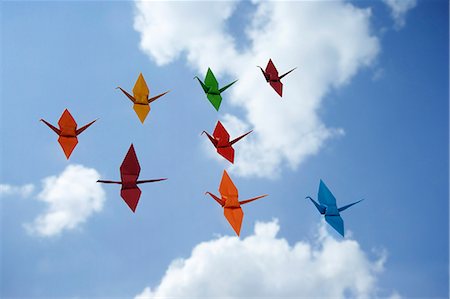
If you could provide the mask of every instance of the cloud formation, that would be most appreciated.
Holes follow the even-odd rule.
[[[417,5],[417,0],[383,0],[384,3],[388,6],[391,11],[391,15],[395,23],[395,27],[397,30],[402,28],[405,24],[405,21],[406,13]]]
[[[1,197],[17,195],[23,198],[29,197],[33,192],[34,190],[34,185],[32,184],[26,184],[21,186],[17,186],[6,184],[0,184],[0,195]]]
[[[229,131],[238,131],[236,126],[254,129],[254,133],[239,144],[236,154],[236,163],[230,170],[242,176],[275,177],[285,165],[295,170],[309,156],[317,153],[330,137],[342,135],[344,130],[326,127],[319,115],[325,97],[331,89],[347,84],[361,68],[369,66],[379,53],[379,41],[370,31],[371,9],[361,9],[343,1],[309,2],[276,2],[252,1],[253,10],[242,27],[249,44],[239,46],[231,28],[231,20],[241,2],[138,2],[136,4],[134,27],[141,35],[140,47],[156,64],[162,66],[183,57],[199,76],[204,76],[208,67],[212,68],[220,82],[239,78],[238,82],[226,92],[220,113],[228,109],[227,105],[232,104],[242,113],[228,113],[220,117]],[[270,57],[281,73],[295,67],[299,68],[283,79],[285,86],[282,100],[266,83],[257,65],[265,67]],[[198,97],[204,97],[199,87]]]
[[[75,228],[86,221],[92,214],[102,210],[105,199],[105,193],[100,184],[95,183],[100,177],[98,172],[92,168],[85,167],[81,165],[68,165],[60,175],[52,176],[43,179],[43,190],[38,194],[37,199],[47,204],[47,208],[45,212],[41,214],[31,223],[25,225],[25,227],[30,233],[45,237],[49,237],[57,235],[66,230],[70,230]]]
[[[134,299],[169,298],[317,298],[373,298],[377,296],[377,277],[382,271],[387,256],[384,252],[378,259],[370,260],[355,240],[346,239],[336,240],[327,233],[323,221],[319,230],[319,237],[312,243],[304,241],[298,242],[292,246],[284,238],[276,237],[280,227],[277,220],[265,223],[257,221],[253,234],[245,238],[225,236],[196,245],[187,259],[175,259],[168,268],[160,283],[153,288],[147,287]],[[399,294],[394,293],[397,299]]]

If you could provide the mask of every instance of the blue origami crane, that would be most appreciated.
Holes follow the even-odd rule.
[[[305,197],[310,199],[313,202],[320,214],[325,215],[325,220],[340,234],[344,237],[344,225],[343,220],[340,215],[340,211],[341,212],[354,205],[358,203],[362,200],[349,204],[337,209],[336,200],[334,196],[322,180],[320,180],[318,195],[318,199],[319,203],[315,201],[309,196]]]

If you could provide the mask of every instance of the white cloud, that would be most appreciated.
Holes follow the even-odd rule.
[[[400,29],[405,25],[405,21],[406,13],[417,5],[417,0],[383,0],[384,3],[389,7],[391,11],[391,15],[395,22],[395,25],[396,29]]]
[[[15,186],[7,184],[0,184],[0,196],[2,197],[9,196],[18,195],[23,198],[29,197],[33,192],[34,190],[34,185],[32,184],[27,184],[20,186]]]
[[[280,173],[281,167],[285,165],[295,169],[309,156],[317,153],[327,139],[344,133],[341,129],[328,128],[320,118],[319,111],[328,92],[347,83],[363,67],[370,65],[379,52],[379,40],[370,33],[371,9],[361,9],[343,1],[301,2],[266,2],[254,1],[255,11],[243,27],[250,44],[238,51],[235,39],[230,32],[230,18],[235,12],[238,2],[136,2],[135,29],[141,33],[140,47],[158,65],[167,64],[185,55],[189,65],[195,69],[195,73],[203,77],[208,67],[212,68],[220,82],[226,83],[236,78],[240,80],[224,94],[224,101],[242,109],[242,115],[226,115],[224,125],[231,131],[238,131],[235,125],[254,129],[253,137],[241,141],[236,156],[237,163],[230,169],[241,176],[253,176],[272,177]],[[295,67],[299,68],[284,78],[284,92],[282,100],[268,85],[256,65],[264,66],[271,57],[281,73]],[[199,87],[198,96],[203,96]],[[227,108],[222,105],[221,113]]]
[[[257,222],[253,234],[243,239],[225,236],[196,245],[188,258],[173,260],[159,284],[153,288],[147,287],[134,299],[167,298],[314,298],[373,298],[377,296],[377,278],[383,270],[385,254],[371,261],[355,240],[345,239],[336,240],[327,233],[324,222],[322,222],[318,239],[311,243],[304,241],[298,242],[292,246],[284,239],[276,236],[280,228],[277,219],[267,223]]]
[[[95,182],[101,177],[95,169],[85,167],[81,165],[68,165],[60,175],[56,176],[51,176],[43,179],[43,190],[38,194],[37,199],[47,204],[47,208],[45,212],[37,217],[31,224],[25,224],[26,229],[31,233],[46,237],[54,236],[59,234],[65,230],[70,230],[75,228],[84,222],[94,213],[102,210],[105,199],[105,193],[101,185]]]

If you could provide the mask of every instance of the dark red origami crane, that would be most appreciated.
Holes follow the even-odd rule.
[[[279,77],[278,72],[276,68],[271,59],[269,59],[269,61],[267,65],[265,70],[264,70],[259,66],[258,66],[261,70],[266,80],[271,86],[280,96],[281,98],[283,89],[283,85],[280,80],[285,76],[297,68],[293,69],[280,76]]]
[[[77,130],[77,124],[73,117],[66,108],[63,113],[58,122],[59,129],[55,127],[43,119],[39,120],[43,122],[49,127],[57,134],[59,135],[58,141],[60,144],[65,154],[68,160],[72,152],[76,146],[78,142],[77,136],[80,134],[96,121],[95,120],[82,127]]]
[[[253,131],[250,131],[241,136],[234,139],[234,140],[230,141],[230,135],[221,123],[222,122],[218,121],[212,136],[207,132],[203,130],[202,134],[205,133],[208,137],[217,150],[219,154],[232,163],[234,163],[234,150],[232,145]]]
[[[118,184],[122,184],[121,192],[121,196],[133,212],[135,212],[141,193],[141,191],[137,185],[142,183],[146,183],[162,181],[168,178],[145,180],[138,180],[139,174],[141,169],[135,152],[133,144],[132,143],[129,149],[120,168],[121,181],[116,181],[100,180],[96,181],[102,183]]]

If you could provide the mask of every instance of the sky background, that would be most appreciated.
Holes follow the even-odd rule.
[[[295,2],[287,14],[286,4],[253,2],[189,3],[80,2],[1,2],[1,11],[1,261],[1,298],[74,298],[156,296],[258,296],[259,287],[274,296],[338,297],[447,298],[449,281],[448,128],[449,97],[448,0],[425,1],[385,1]],[[142,195],[135,215],[119,196],[119,186],[94,184],[97,179],[119,179],[119,167],[132,142],[141,165],[141,179],[168,177],[166,182],[141,185]],[[218,205],[203,192],[217,192],[223,170],[228,169],[242,199],[268,193],[268,197],[245,206],[240,240],[234,234]],[[364,198],[361,203],[344,212],[346,239],[327,226],[305,196],[316,198],[320,178],[326,182],[340,206]],[[66,160],[55,134],[38,119],[55,124],[66,107],[81,126],[99,117],[98,121],[82,133],[70,160]],[[217,155],[201,131],[212,132],[218,119],[224,122],[233,137],[253,128],[253,134],[236,144],[236,166],[229,169],[229,163]],[[128,101],[115,87],[131,90],[141,71],[153,95],[172,90],[154,103],[143,126]],[[210,65],[222,86],[237,78],[241,79],[224,94],[221,109],[216,113],[193,76],[203,77]],[[281,100],[266,83],[255,65],[264,65],[272,57],[280,72],[299,67],[283,79],[285,96]],[[303,277],[306,266],[312,267],[306,281],[318,289],[297,290],[287,277]],[[46,221],[45,215],[63,210],[67,222]],[[243,248],[251,248],[262,263],[256,267]],[[280,284],[272,283],[274,268],[283,273]],[[232,286],[217,285],[218,277],[228,277]],[[287,267],[281,260],[288,255],[297,267]],[[300,258],[299,248],[308,248],[311,256]],[[352,274],[368,279],[352,283]],[[229,274],[232,265],[243,273]],[[343,264],[336,272],[331,265]]]

